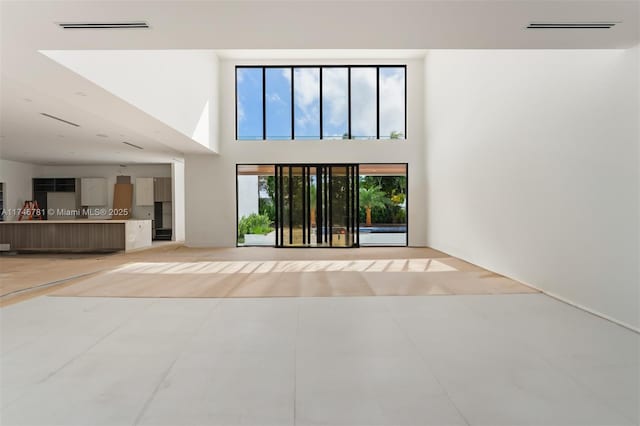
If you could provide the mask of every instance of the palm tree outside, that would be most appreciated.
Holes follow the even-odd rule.
[[[365,209],[366,217],[366,226],[370,227],[372,225],[371,216],[371,212],[373,208],[381,207],[385,207],[387,202],[387,196],[384,191],[382,191],[380,186],[375,186],[367,188],[361,186],[359,193],[359,201],[361,206]]]

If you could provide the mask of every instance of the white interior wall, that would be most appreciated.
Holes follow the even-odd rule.
[[[54,211],[47,213],[47,220],[72,220],[76,219],[75,211],[77,208],[77,200],[76,193],[64,192],[49,192],[47,195],[47,209]]]
[[[220,136],[220,99],[220,60],[216,54],[211,54],[210,58],[211,68],[211,74],[208,76],[210,85],[209,118],[210,127],[209,138],[210,143],[209,148],[214,152],[219,152],[220,146],[219,138]]]
[[[18,216],[16,211],[23,207],[24,201],[32,199],[32,179],[35,175],[37,166],[32,164],[12,161],[0,159],[0,182],[4,183],[4,206],[6,214],[4,220],[12,221],[17,220]]]
[[[215,139],[217,120],[217,68],[218,60],[216,54],[210,50],[49,50],[42,53],[173,128],[206,147],[214,150],[217,144]]]
[[[140,177],[171,177],[171,166],[168,164],[156,164],[152,165],[128,165],[124,168],[117,165],[79,165],[39,166],[34,177],[68,177],[81,178],[98,177],[107,179],[107,209],[112,208],[113,204],[113,200],[114,186],[118,175],[131,176],[131,181],[134,185],[132,212],[132,218],[139,219],[153,219],[154,214],[154,210],[153,206],[135,206],[136,192],[135,178]],[[106,218],[111,218],[108,215],[103,217],[97,216],[93,219]]]
[[[549,293],[636,328],[640,327],[639,308],[639,164],[638,47],[628,50],[561,50],[547,51],[519,50],[430,51],[425,62],[428,242],[430,246],[537,287]]]
[[[172,201],[171,205],[172,217],[172,240],[177,241],[185,241],[185,168],[183,162],[175,162],[171,164],[172,187]]]
[[[405,61],[394,60],[340,61],[315,61],[296,60],[295,64],[390,64],[407,63],[407,140],[373,141],[369,140],[277,141],[235,141],[235,66],[255,64],[266,65],[275,64],[291,65],[292,61],[244,61],[240,63],[229,59],[220,60],[220,123],[219,156],[189,155],[185,157],[186,177],[186,244],[190,246],[236,246],[236,191],[235,164],[241,163],[327,162],[332,163],[346,162],[365,163],[369,162],[408,163],[409,205],[408,219],[409,235],[409,245],[417,246],[426,245],[425,186],[424,153],[423,61],[419,58]]]
[[[238,196],[238,218],[247,217],[254,213],[259,213],[259,189],[258,176],[244,175],[238,177],[238,188],[237,192]]]

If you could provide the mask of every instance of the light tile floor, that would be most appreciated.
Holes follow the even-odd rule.
[[[493,425],[638,425],[640,335],[540,294],[514,295],[225,299],[143,299],[40,297],[0,309],[1,425]]]

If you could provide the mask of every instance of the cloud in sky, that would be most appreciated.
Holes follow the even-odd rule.
[[[371,137],[375,138],[377,129],[376,128],[377,115],[376,106],[376,72],[375,68],[353,68],[351,71],[351,129],[352,137]]]
[[[262,93],[262,70],[258,68],[238,68],[236,75],[238,84],[237,89],[237,127],[238,138],[243,139],[262,139],[262,98],[256,96],[256,93]]]
[[[348,131],[347,119],[348,113],[348,72],[346,68],[325,68],[323,71],[323,118],[324,136],[328,138],[342,138],[342,135]]]
[[[291,68],[268,68],[265,73],[266,97],[266,137],[269,139],[291,139]]]
[[[244,103],[242,98],[239,94],[237,101],[237,118],[238,122],[243,122],[245,119],[244,107]],[[236,70],[236,82],[237,86],[241,86],[244,80],[245,69],[240,68]]]
[[[320,85],[318,68],[299,68],[294,70],[294,93],[295,109],[296,135],[307,137],[319,137],[319,100],[320,102],[319,89]]]
[[[400,68],[380,68],[380,135],[382,139],[390,136],[392,132],[402,132],[404,138],[405,114],[405,80],[404,69]]]
[[[267,102],[274,103],[283,103],[282,99],[278,93],[272,92],[273,93],[268,93],[266,94],[266,98]]]
[[[237,106],[237,118],[239,122],[243,122],[246,119],[244,110],[243,103],[239,100],[238,99]]]
[[[262,82],[260,69],[238,68],[236,72],[236,77],[238,88],[247,87],[247,92],[240,90],[238,92],[237,109],[238,121],[240,122],[245,121],[247,117],[245,105],[255,101],[253,98],[253,92],[261,88]]]

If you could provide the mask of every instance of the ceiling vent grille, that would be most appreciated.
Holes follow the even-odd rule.
[[[58,24],[61,28],[66,29],[148,29],[149,25],[143,21],[137,21],[133,22],[104,22],[100,23],[90,22],[68,23],[60,23]]]
[[[145,148],[142,148],[142,147],[129,142],[125,142],[127,141],[123,142],[122,143],[132,147],[135,148],[142,150]]]
[[[58,121],[75,127],[80,127],[80,125],[70,121],[65,120],[59,117],[46,113],[40,113],[41,115]]]
[[[530,29],[609,29],[615,26],[619,22],[532,22],[525,28]]]

